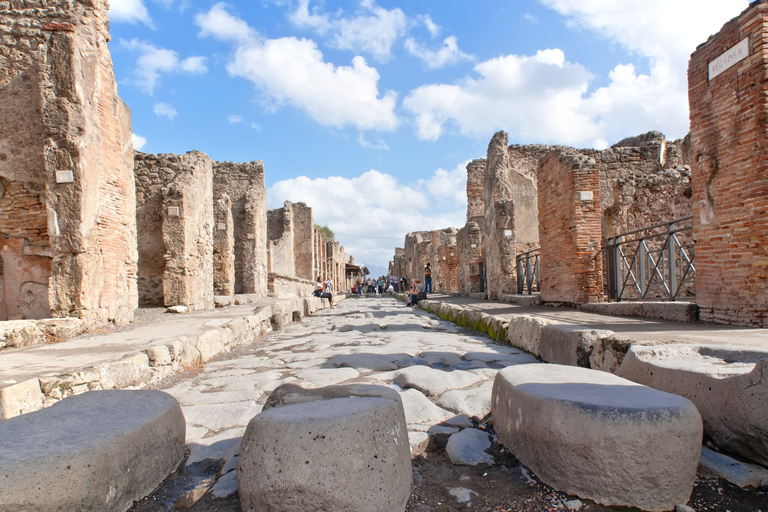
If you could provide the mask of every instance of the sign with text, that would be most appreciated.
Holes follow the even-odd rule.
[[[749,39],[744,39],[735,46],[725,52],[709,63],[709,80],[711,80],[745,58],[749,55]]]

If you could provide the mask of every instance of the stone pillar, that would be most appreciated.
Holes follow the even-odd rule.
[[[214,295],[223,296],[234,296],[235,286],[234,229],[232,215],[232,202],[227,194],[223,194],[216,202],[215,209],[214,242],[213,251]]]
[[[86,2],[30,0],[26,2],[0,2],[0,120],[0,182],[8,197],[1,198],[0,232],[21,242],[4,246],[3,258],[7,272],[10,259],[38,274],[35,283],[43,285],[16,290],[5,289],[4,300],[28,296],[45,315],[81,317],[89,327],[111,322],[122,324],[131,320],[138,301],[136,278],[137,260],[130,111],[119,98],[108,46],[108,6],[105,0]],[[22,229],[12,226],[23,210],[28,222]],[[20,311],[18,302],[0,309]],[[48,276],[39,280],[40,271]]]
[[[186,306],[193,310],[208,309],[213,308],[213,229],[212,170],[211,160],[204,154],[197,152],[191,152],[180,157],[188,171],[180,173],[163,191],[163,206],[164,212],[162,230],[163,241],[165,248],[165,267],[163,275],[163,293],[165,306]]]
[[[465,295],[482,291],[482,286],[480,268],[480,264],[484,261],[483,242],[483,230],[479,224],[475,222],[468,222],[457,234],[457,247],[459,258],[458,294]]]
[[[720,323],[768,327],[768,167],[768,133],[765,126],[768,115],[766,96],[768,89],[768,3],[757,1],[739,16],[730,21],[715,35],[699,46],[690,59],[688,73],[691,131],[690,152],[693,188],[696,283],[696,300],[701,320]]]
[[[295,203],[290,206],[291,211],[294,236],[293,242],[294,246],[295,276],[303,279],[312,280],[317,277],[312,275],[314,266],[314,227],[312,211],[310,207],[303,203]]]
[[[541,247],[540,265],[541,299],[547,302],[562,302],[576,304],[602,301],[604,293],[602,272],[600,186],[599,169],[595,161],[572,149],[561,149],[550,152],[541,162],[538,173],[539,234]]]

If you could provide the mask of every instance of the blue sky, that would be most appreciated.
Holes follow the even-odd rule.
[[[656,129],[673,139],[683,137],[688,129],[686,70],[689,53],[749,5],[746,0],[523,0],[512,1],[402,0],[315,1],[311,0],[111,0],[111,50],[120,96],[132,110],[134,141],[137,149],[152,153],[180,153],[198,149],[221,161],[264,160],[269,209],[279,207],[286,200],[312,205],[316,224],[328,225],[356,262],[384,268],[407,232],[463,226],[466,218],[465,167],[468,160],[484,157],[490,137],[498,130],[508,131],[511,143],[550,143],[603,148],[625,137]]]

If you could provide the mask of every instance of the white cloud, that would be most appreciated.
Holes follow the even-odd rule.
[[[142,23],[150,27],[154,26],[143,0],[110,0],[109,5],[109,17],[111,22],[122,22],[134,24],[137,23]]]
[[[134,133],[132,133],[131,138],[134,149],[134,150],[139,151],[144,147],[147,142],[147,139]]]
[[[436,37],[440,34],[441,27],[434,23],[429,15],[421,15],[416,18],[421,22],[422,22],[430,33],[432,37]]]
[[[437,169],[430,178],[429,180],[419,180],[419,186],[440,203],[454,205],[467,205],[466,186],[467,173],[466,168],[471,160],[460,163],[452,170]]]
[[[361,0],[359,10],[352,16],[344,17],[341,12],[330,15],[315,7],[310,9],[310,0],[300,0],[297,9],[290,14],[290,19],[297,27],[310,29],[323,36],[328,35],[333,46],[339,49],[364,52],[371,54],[376,60],[385,61],[391,57],[392,48],[395,42],[406,34],[408,23],[406,15],[398,8],[387,10],[377,5],[374,0]]]
[[[384,150],[389,151],[389,147],[386,143],[382,138],[378,137],[375,142],[371,142],[367,140],[361,131],[358,135],[357,141],[360,146],[369,149]]]
[[[468,77],[454,85],[440,84],[427,85],[415,89],[403,101],[404,107],[414,115],[419,139],[436,140],[442,135],[445,125],[451,123],[464,135],[481,136],[497,129],[505,129],[523,138],[541,141],[555,140],[560,143],[575,144],[584,137],[596,137],[597,129],[595,122],[577,110],[582,96],[586,91],[591,76],[583,66],[566,62],[561,50],[552,49],[540,51],[534,56],[509,55],[482,62],[474,67],[478,78]]]
[[[227,11],[225,3],[217,3],[207,12],[198,14],[195,18],[195,22],[201,30],[200,35],[204,37],[210,36],[222,40],[245,41],[256,36],[255,31],[252,30],[245,21],[234,16]]]
[[[250,126],[251,128],[259,132],[263,131],[262,130],[262,127],[258,124],[254,122],[252,122]]]
[[[121,40],[121,44],[129,50],[139,53],[133,75],[132,82],[145,92],[151,95],[159,84],[163,74],[180,73],[199,75],[207,73],[206,58],[199,56],[195,56],[180,60],[177,51],[159,47],[147,42],[133,39],[129,41]]]
[[[405,47],[408,52],[423,61],[429,69],[435,69],[464,60],[472,60],[471,56],[464,53],[460,50],[455,36],[450,36],[443,41],[443,45],[439,50],[434,51],[419,43],[413,38],[408,38],[405,42]]]
[[[397,94],[389,90],[380,99],[378,88],[379,75],[377,70],[367,65],[361,56],[353,57],[351,66],[336,66],[323,60],[323,55],[313,41],[291,37],[264,40],[248,37],[234,41],[236,46],[233,56],[227,64],[229,75],[248,79],[261,93],[263,102],[268,109],[276,109],[284,105],[291,105],[303,111],[321,125],[339,128],[350,125],[362,129],[393,130],[399,123],[394,111]],[[209,17],[198,16],[197,21],[201,28],[201,36],[212,35],[221,39],[233,39],[209,29],[205,22]],[[223,9],[220,3],[213,9]]]
[[[604,0],[538,0],[543,4],[562,14],[573,28],[591,32],[623,47],[633,56],[630,61],[617,63],[609,73],[605,86],[594,87],[594,78],[581,64],[567,61],[560,49],[541,50],[535,55],[507,55],[480,63],[474,69],[475,73],[453,83],[425,85],[414,90],[404,99],[403,106],[414,116],[418,138],[432,140],[439,138],[448,126],[465,135],[482,136],[499,129],[507,130],[513,139],[523,142],[548,142],[592,146],[654,129],[660,130],[670,137],[683,137],[688,130],[687,63],[690,53],[711,34],[747,6],[747,1],[695,0],[628,0],[624,3]],[[637,71],[647,67],[648,72]]]
[[[238,124],[243,122],[244,120],[242,116],[234,114],[228,116],[228,122],[231,124]]]
[[[159,102],[154,105],[154,113],[159,117],[164,117],[170,120],[172,120],[176,117],[178,113],[176,109],[172,105],[165,103]]]
[[[437,196],[447,200],[446,191],[433,185],[448,175],[454,177],[455,171],[438,170],[431,179],[412,186],[400,182],[391,175],[372,170],[354,178],[335,177],[311,179],[305,176],[277,182],[267,190],[267,205],[269,209],[282,207],[284,201],[303,202],[312,207],[314,222],[320,225],[327,225],[337,234],[336,238],[345,248],[347,254],[355,257],[356,262],[364,262],[385,267],[392,257],[396,246],[402,246],[406,232],[410,232],[463,226],[466,219],[465,199],[454,204],[444,201],[448,208],[441,213],[435,204]]]

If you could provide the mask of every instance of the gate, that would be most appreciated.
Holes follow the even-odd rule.
[[[539,267],[540,253],[540,249],[539,249],[517,255],[516,259],[517,275],[517,293],[522,294],[526,293],[531,294],[535,291],[540,293]]]
[[[690,216],[626,233],[605,240],[608,298],[615,301],[651,298],[669,300],[675,300],[681,295],[693,295],[695,282],[693,227],[691,221],[694,216]]]

